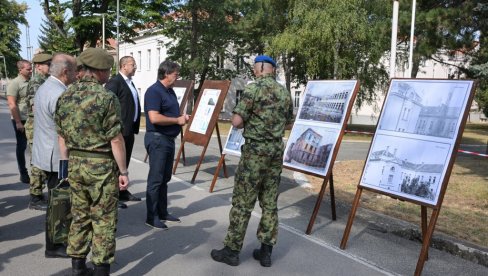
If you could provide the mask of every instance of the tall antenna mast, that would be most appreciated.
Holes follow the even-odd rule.
[[[30,38],[29,27],[30,26],[26,25],[26,40],[27,56],[27,60],[32,60],[32,47],[30,43]]]

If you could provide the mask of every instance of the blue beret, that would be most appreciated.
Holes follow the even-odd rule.
[[[276,67],[276,62],[270,57],[266,55],[260,55],[256,57],[254,62],[256,63],[261,62],[269,63],[274,67]]]

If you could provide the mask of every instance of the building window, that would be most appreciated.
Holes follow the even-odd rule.
[[[295,91],[294,106],[296,108],[298,108],[300,104],[300,97],[301,91]]]
[[[236,66],[237,70],[243,70],[244,68],[244,58],[241,56],[237,56],[236,59]]]
[[[157,61],[158,67],[161,62],[161,48],[157,48]]]
[[[216,65],[217,68],[224,68],[224,57],[223,57],[219,55],[218,54],[216,61],[217,64]]]
[[[141,51],[138,51],[137,54],[137,63],[139,66],[137,67],[137,71],[141,71],[142,67],[142,56]]]
[[[243,90],[236,90],[236,105],[237,105],[243,92]]]
[[[151,49],[148,49],[147,52],[147,71],[150,71],[151,69]]]

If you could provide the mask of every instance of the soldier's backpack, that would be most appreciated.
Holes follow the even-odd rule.
[[[47,223],[47,233],[48,237],[53,243],[58,244],[67,244],[69,230],[72,218],[71,211],[70,191],[69,184],[67,180],[63,179],[57,186],[49,190],[49,199],[47,213],[48,211],[46,225]]]

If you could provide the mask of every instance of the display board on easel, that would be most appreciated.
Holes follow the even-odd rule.
[[[243,128],[239,129],[235,128],[236,127],[231,126],[224,148],[219,161],[211,184],[209,190],[210,193],[212,193],[219,173],[221,168],[224,163],[226,154],[228,154],[240,157],[241,155],[241,146],[245,144],[245,139],[243,136]],[[227,173],[225,170],[224,174],[227,178]]]
[[[184,149],[185,142],[188,142],[198,146],[202,146],[204,147],[192,178],[191,183],[194,183],[196,177],[200,166],[202,162],[214,129],[216,130],[219,147],[221,154],[223,150],[218,125],[218,117],[221,110],[230,85],[230,81],[216,81],[206,80],[203,84],[200,93],[188,124],[186,128],[180,148],[177,155],[173,169],[173,174],[175,174],[181,154]]]
[[[334,191],[333,184],[332,169],[345,129],[353,104],[359,88],[359,82],[355,80],[322,80],[318,81],[309,81],[305,90],[303,102],[298,111],[295,122],[289,137],[284,154],[283,163],[285,168],[316,176],[324,179],[320,192],[307,228],[306,233],[310,234],[324,194],[327,182],[329,182],[331,200],[332,220],[336,220]]]
[[[173,86],[173,89],[177,98],[180,110],[180,114],[185,114],[187,113],[188,103],[193,100],[193,95],[192,91],[194,86],[194,81],[192,80],[176,80]],[[185,153],[183,149],[182,153],[183,159],[183,164],[187,163],[186,162]],[[181,141],[183,141],[183,128],[182,126],[181,136],[180,134]],[[147,152],[144,160],[146,163],[148,156]]]
[[[442,203],[471,104],[474,96],[475,82],[471,80],[404,79],[392,79],[382,110],[377,127],[360,180],[342,240],[340,247],[345,249],[362,191],[367,190],[410,202],[421,206],[421,225],[423,236],[423,244],[416,268],[415,275],[420,275],[426,260],[431,239]],[[427,207],[433,208],[430,221],[427,227]]]

